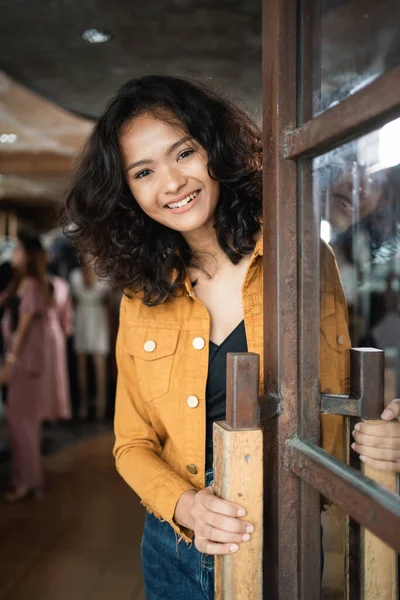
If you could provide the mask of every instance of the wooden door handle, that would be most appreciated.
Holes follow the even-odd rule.
[[[243,506],[247,512],[245,519],[253,523],[255,530],[250,541],[240,544],[239,549],[234,555],[215,556],[215,600],[261,600],[263,592],[262,564],[263,556],[263,436],[259,424],[258,392],[259,388],[259,355],[250,353],[228,353],[227,358],[227,399],[226,422],[214,423],[213,437],[214,441],[214,491],[220,497]]]

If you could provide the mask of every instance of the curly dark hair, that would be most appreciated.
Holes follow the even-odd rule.
[[[262,213],[262,152],[260,131],[246,113],[200,84],[181,78],[152,75],[129,81],[121,87],[100,118],[86,144],[76,173],[75,180],[66,200],[64,219],[66,233],[78,246],[81,252],[86,252],[94,257],[99,274],[108,276],[114,284],[128,294],[139,294],[146,305],[153,306],[178,294],[186,275],[186,267],[196,265],[196,258],[181,234],[149,218],[133,199],[124,175],[119,139],[124,128],[133,119],[145,113],[151,113],[165,121],[170,114],[207,152],[209,175],[220,182],[220,194],[215,215],[215,229],[220,247],[234,264],[253,251]]]

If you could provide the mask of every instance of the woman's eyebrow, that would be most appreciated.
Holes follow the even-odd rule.
[[[186,135],[171,145],[168,149],[166,153],[170,154],[180,146],[187,141],[193,138],[189,135]],[[127,172],[139,166],[146,165],[147,165],[153,162],[153,160],[151,159],[142,159],[140,160],[129,164],[126,170]]]
[[[129,164],[126,170],[127,172],[132,169],[142,165],[146,165],[151,163],[154,162],[150,159],[143,159],[130,164]]]
[[[176,142],[168,149],[167,153],[169,154],[173,152],[175,150],[181,145],[187,141],[192,139],[192,136],[188,135],[186,135]]]

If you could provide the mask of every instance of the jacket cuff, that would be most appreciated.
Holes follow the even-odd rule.
[[[175,509],[178,501],[183,493],[189,490],[197,491],[189,482],[175,474],[172,474],[165,479],[159,492],[155,506],[151,506],[144,501],[141,502],[145,507],[147,511],[160,520],[168,522],[179,537],[178,542],[182,539],[188,544],[192,542],[194,534],[193,531],[177,524],[174,520]]]

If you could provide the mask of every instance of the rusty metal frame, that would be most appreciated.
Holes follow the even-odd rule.
[[[264,302],[268,310],[268,318],[264,320],[265,405],[271,404],[272,414],[276,402],[280,403],[281,417],[264,420],[264,497],[265,501],[264,522],[264,583],[266,597],[276,600],[299,599],[298,572],[300,504],[299,479],[285,466],[286,440],[297,435],[298,409],[297,384],[298,380],[297,341],[297,224],[296,203],[289,200],[296,197],[297,176],[295,163],[284,159],[285,128],[296,128],[296,47],[297,3],[290,0],[263,0],[263,112],[264,170]]]
[[[287,442],[290,469],[303,479],[308,482],[322,494],[342,509],[354,519],[374,533],[400,554],[400,504],[398,496],[380,486],[356,470],[349,467],[314,444],[306,440],[299,439],[292,439]]]
[[[318,382],[319,354],[319,323],[315,310],[319,305],[319,232],[319,211],[312,201],[312,158],[361,134],[366,133],[400,113],[400,68],[387,73],[350,98],[313,119],[312,94],[303,94],[298,102],[299,83],[310,83],[313,73],[300,72],[299,48],[303,59],[315,60],[308,45],[299,45],[298,32],[309,33],[315,16],[311,0],[263,0],[263,105],[264,183],[264,300],[268,316],[264,320],[264,357],[265,393],[260,406],[261,423],[264,429],[264,476],[265,514],[264,577],[266,597],[276,600],[307,600],[319,598],[319,492],[334,501],[356,519],[397,548],[400,535],[400,504],[398,499],[355,471],[331,457],[318,447],[320,410]],[[360,397],[323,396],[323,411],[347,414],[361,414]],[[340,490],[345,491],[346,499],[340,498]]]
[[[318,445],[320,438],[320,425],[319,410],[320,400],[319,377],[319,285],[320,275],[319,246],[320,208],[313,198],[312,171],[312,161],[300,160],[297,164],[297,224],[298,252],[298,394],[299,401],[298,434]],[[320,597],[321,577],[321,556],[320,549],[321,527],[321,500],[319,492],[305,480],[299,478],[299,491],[300,497],[298,534],[299,538],[298,575],[298,597],[303,599]],[[306,122],[312,118],[314,112],[316,99],[313,91],[320,86],[319,57],[313,45],[320,39],[321,9],[320,3],[313,0],[300,0],[297,21],[298,32],[297,51],[300,55],[300,60],[296,60],[298,69],[297,80],[297,124]],[[301,398],[307,398],[307,402],[302,402]]]
[[[400,114],[400,66],[390,72],[383,74],[367,86],[328,110],[310,120],[300,127],[286,132],[285,158],[293,160],[300,158],[317,156],[362,134],[366,134]]]

